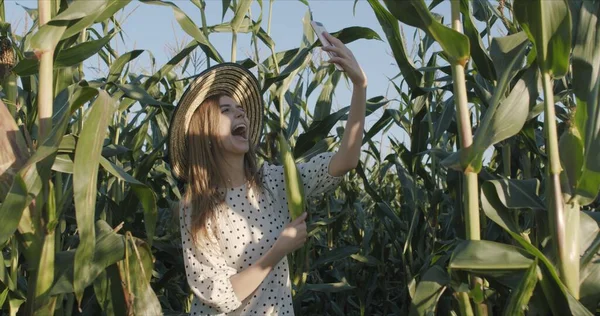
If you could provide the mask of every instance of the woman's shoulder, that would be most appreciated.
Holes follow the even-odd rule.
[[[273,181],[277,176],[283,169],[283,167],[273,163],[266,160],[261,163],[261,164],[258,170],[258,174],[261,179],[265,182]]]
[[[176,202],[175,201],[176,212],[181,220],[183,220],[185,216],[190,214],[191,206],[191,202],[187,196],[187,194],[183,194],[180,199]]]

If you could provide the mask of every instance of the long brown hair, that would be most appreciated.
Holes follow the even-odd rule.
[[[221,146],[216,134],[219,122],[220,109],[219,100],[224,95],[215,95],[205,99],[193,114],[188,129],[187,143],[188,153],[188,185],[185,193],[187,201],[191,201],[191,222],[192,236],[195,243],[200,238],[218,238],[218,229],[211,227],[212,236],[208,233],[207,224],[216,222],[217,209],[225,204],[225,196],[218,186],[226,182],[222,171],[223,165]],[[245,178],[253,189],[262,190],[263,185],[259,175],[255,153],[252,144],[249,151],[244,155],[244,166]]]

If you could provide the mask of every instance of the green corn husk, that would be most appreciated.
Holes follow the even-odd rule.
[[[285,183],[287,202],[292,220],[294,220],[304,212],[305,208],[305,204],[304,189],[301,177],[296,165],[289,144],[281,131],[278,135],[278,146],[280,158],[284,168],[284,173]]]
[[[281,131],[277,139],[280,158],[284,168],[284,177],[286,192],[287,202],[292,221],[299,217],[305,211],[306,207],[304,192],[304,188],[301,176],[297,167],[288,142]],[[299,293],[306,280],[307,275],[305,272],[308,266],[308,253],[310,246],[307,244],[295,252],[290,254],[288,260],[292,264],[291,269],[291,277],[293,285],[293,294]]]

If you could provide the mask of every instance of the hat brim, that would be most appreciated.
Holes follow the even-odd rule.
[[[172,116],[169,129],[168,149],[171,169],[175,177],[180,181],[187,182],[188,159],[187,152],[187,137],[190,121],[193,114],[206,98],[220,94],[226,95],[232,98],[244,108],[250,123],[248,127],[249,139],[252,145],[256,146],[261,138],[263,119],[263,102],[258,81],[252,73],[241,65],[234,63],[221,63],[207,69],[197,76],[190,84],[182,96]]]

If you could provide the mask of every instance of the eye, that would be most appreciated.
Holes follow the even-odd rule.
[[[229,108],[227,107],[223,107],[225,108],[221,108],[221,113],[225,113],[229,111]]]

